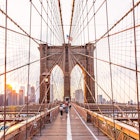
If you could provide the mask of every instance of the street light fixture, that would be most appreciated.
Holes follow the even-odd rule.
[[[49,81],[48,77],[45,77],[44,80],[45,83],[48,83]]]
[[[45,72],[43,72],[42,75],[44,78],[44,82],[47,83],[49,82],[49,78],[50,74]]]

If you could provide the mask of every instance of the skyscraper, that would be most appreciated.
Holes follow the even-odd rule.
[[[21,91],[22,89],[21,93],[23,90],[23,104],[25,104],[25,88],[26,87],[22,86],[20,88]],[[22,101],[21,100],[21,102],[22,102]]]
[[[11,106],[9,105],[13,105],[13,101],[12,92],[13,91],[12,86],[8,85],[6,85],[6,105]]]
[[[23,105],[24,103],[24,93],[23,89],[20,89],[19,92],[19,97],[18,95],[19,100],[17,101],[19,101],[19,105]]]
[[[35,94],[35,87],[33,85],[31,88],[30,98],[30,102],[33,102],[31,103],[35,102],[36,97]]]
[[[40,92],[39,81],[36,81],[36,93],[35,91],[36,98],[36,102],[39,103]]]
[[[80,103],[84,103],[84,99],[83,90],[81,89],[77,89],[79,90],[75,90],[75,101],[78,101]]]

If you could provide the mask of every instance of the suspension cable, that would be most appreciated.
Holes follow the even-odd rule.
[[[91,20],[87,20],[89,21],[84,25],[84,23],[86,19],[86,18],[87,17],[83,18],[83,24],[82,22],[83,25],[83,29],[78,33],[80,34],[77,34],[74,38],[75,40],[79,37],[82,32],[84,32],[85,29],[89,24],[95,15],[94,15],[89,19]],[[97,15],[98,10],[102,7],[106,0],[104,0],[101,4],[97,10],[97,12],[95,12]],[[87,14],[88,16],[91,10],[94,5],[93,3],[90,9]],[[81,24],[81,26],[82,26],[82,25]]]
[[[135,19],[136,21],[135,16],[135,11],[134,6],[135,8],[134,1],[135,0],[132,0],[132,4],[133,8],[132,7],[133,11],[132,10],[133,14],[133,27],[134,25],[133,31],[134,41],[134,45],[135,59],[135,74],[136,78],[135,76],[136,80],[136,90],[137,98],[137,102],[138,112],[137,110],[138,114],[138,119],[139,133],[139,140],[140,138],[140,110],[139,103],[140,105],[139,100],[139,88],[138,83],[139,85],[139,81],[138,78],[139,80],[138,75],[138,65],[137,50],[137,46],[136,35],[136,31],[135,24],[136,26]]]
[[[52,33],[54,32],[45,19],[45,17],[42,17],[42,19],[44,22],[49,28]],[[35,9],[39,15],[40,17],[41,15],[41,14],[37,8],[31,0],[31,2],[32,4]],[[55,36],[58,41],[60,41],[59,37],[54,33]],[[51,21],[51,20],[50,19],[50,21]]]
[[[39,59],[31,62],[18,67],[10,70],[8,71],[5,72],[8,73],[9,73],[22,68],[24,67],[32,64],[40,61],[41,60],[51,57],[52,57],[58,54],[61,54],[63,52],[58,52],[60,53],[55,53],[51,55],[49,55],[45,57]],[[1,73],[0,76],[4,75],[6,73]]]
[[[59,10],[61,22],[62,27],[63,39],[65,45],[64,31],[63,22],[62,18],[62,14],[61,7],[60,0],[58,0]]]
[[[94,41],[90,41],[92,42],[96,42],[95,41],[97,42],[96,43],[98,42],[108,34],[108,32],[109,32],[120,23],[123,19],[137,7],[140,3],[140,1],[139,1],[127,12],[126,13],[126,14],[119,19],[111,28],[108,28],[110,29],[106,32],[100,37],[98,38],[100,39],[98,39]]]
[[[53,67],[57,64],[59,64],[60,60],[62,64],[63,61],[61,61],[63,58],[64,52],[62,53],[61,54],[57,60],[55,62],[51,68],[50,67],[49,73],[52,71]],[[48,91],[46,91],[42,101],[41,100],[40,106],[37,113],[39,113],[42,105],[46,97],[45,98],[45,94],[46,96],[48,92],[50,87],[48,87],[47,90]],[[18,113],[18,117],[22,111],[27,105],[26,103],[25,106],[24,104]],[[39,87],[37,89],[44,83],[45,76],[42,81],[40,83]],[[5,131],[5,132],[9,130],[8,129],[11,127],[8,127]],[[13,122],[17,119],[15,117],[15,120],[14,118],[12,122]],[[3,137],[6,135],[1,136]],[[28,119],[25,120],[28,121]],[[28,114],[26,115],[28,116]],[[37,90],[36,89],[36,91],[37,91]],[[28,93],[28,92],[27,91],[27,93]],[[27,110],[28,112],[28,109]],[[28,118],[29,117],[27,117],[27,118]],[[26,124],[27,124],[27,123],[26,122]]]
[[[27,117],[28,119],[28,113],[29,99],[29,92],[30,78],[30,66],[31,52],[31,38],[29,38],[29,42],[28,55],[28,65],[29,63],[28,68],[28,72],[27,76],[28,74],[27,79],[27,100],[26,104],[27,108]],[[30,17],[29,24],[29,35],[31,36],[32,25],[31,27],[32,23],[32,5],[30,0],[30,15],[29,19]],[[28,125],[27,127],[28,120],[27,118],[26,120],[26,140],[28,137],[28,127],[27,129]]]
[[[5,28],[6,26],[5,31],[5,52],[4,67],[4,140],[5,140],[5,136],[6,132],[5,128],[6,124],[6,103],[7,91],[5,90],[7,90],[6,86],[7,82],[7,73],[6,75],[7,67],[7,56],[6,58],[7,54],[7,10],[8,4],[7,0],[4,2],[6,3],[5,10],[6,11],[5,18]]]
[[[83,69],[90,77],[97,85],[98,87],[99,85],[99,87],[107,96],[111,101],[111,98],[105,91],[96,81],[89,73],[84,67],[84,66],[75,58],[76,57],[71,54],[79,65],[83,68]]]
[[[37,43],[36,40],[29,35],[24,29],[21,28],[23,27],[19,27],[21,26],[17,24],[13,19],[9,17],[7,13],[6,13],[1,9],[0,8],[0,12],[6,16],[7,18],[8,19],[16,25],[21,31],[27,35],[27,37],[32,38],[38,45],[38,41]],[[7,27],[5,27],[6,29],[7,31]]]
[[[80,53],[75,51],[71,51],[74,53],[72,54],[76,54],[87,57],[88,58],[96,59],[96,60],[110,64],[116,66],[126,69],[131,70],[129,71],[134,71],[135,73],[135,69],[131,68],[121,65],[111,62],[97,58],[89,55],[83,54],[85,53]],[[137,71],[139,74],[140,72],[139,70],[138,70]]]
[[[96,40],[96,17],[94,16],[94,36],[95,38],[94,39]],[[97,63],[97,59],[95,59],[95,65],[96,65],[96,80],[98,84],[98,73],[97,73],[98,71],[97,71],[97,64],[99,64]],[[96,0],[93,0],[93,13],[95,15],[95,2]],[[95,50],[95,57],[97,58],[97,49]],[[96,97],[98,97],[98,87],[96,87],[96,90],[97,90],[97,96]],[[95,47],[96,47],[96,42],[94,44]],[[98,101],[97,101],[97,104],[98,104]],[[93,58],[94,59],[94,58]],[[98,99],[97,99],[98,100]]]
[[[112,97],[107,94],[107,92],[105,92],[105,91],[97,82],[90,74],[78,60],[71,54],[72,55],[74,60],[77,65],[78,62],[78,64],[90,77],[97,85],[105,94],[111,101]],[[128,120],[128,121],[132,123],[133,127],[134,126],[131,120],[130,119],[127,114],[125,114],[123,110],[117,105],[115,105],[121,112]],[[97,105],[100,113],[103,114],[98,104]],[[89,88],[87,84],[88,91],[89,89],[90,94],[92,94],[90,89]],[[113,120],[115,124],[115,119],[113,119]],[[93,98],[94,100],[96,99],[94,98]],[[93,97],[92,95],[91,97]],[[85,82],[86,84],[86,81]],[[115,127],[114,126],[114,128],[115,128]]]
[[[113,119],[114,131],[114,136],[115,140],[116,140],[116,135],[115,126],[116,128],[115,123],[115,117],[114,112],[115,114],[114,109],[114,97],[113,88],[112,73],[111,59],[110,44],[110,40],[109,31],[107,34],[108,37],[107,38],[108,51],[109,59],[109,68],[110,80],[111,92],[112,98],[113,112],[112,111],[113,115]],[[108,3],[107,2],[109,1],[106,0],[106,4],[105,2],[106,8],[106,20],[107,32],[109,29],[109,23],[108,8]]]

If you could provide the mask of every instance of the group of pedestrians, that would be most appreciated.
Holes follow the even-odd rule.
[[[59,108],[60,112],[60,115],[62,118],[64,111],[67,115],[70,108],[71,108],[71,104],[67,101],[63,102],[65,103],[61,103]]]

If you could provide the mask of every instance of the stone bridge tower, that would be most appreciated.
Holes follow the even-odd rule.
[[[62,70],[64,74],[64,97],[70,97],[71,99],[70,92],[70,75],[73,68],[71,65],[71,58],[75,59],[74,64],[74,65],[78,64],[81,68],[83,70],[85,85],[84,94],[85,102],[95,102],[95,100],[93,100],[93,96],[95,99],[95,83],[85,71],[86,70],[94,79],[94,61],[93,57],[94,45],[92,44],[87,44],[84,46],[71,46],[71,44],[64,44],[61,46],[49,46],[46,44],[40,44],[39,48],[40,54],[40,84],[43,79],[44,79],[44,75],[42,74],[46,73],[49,80],[49,77],[50,73],[55,65],[59,65]],[[46,86],[49,87],[49,84],[50,82],[47,83],[47,85],[43,82],[40,87],[40,104],[45,96]],[[49,91],[47,95],[47,102],[49,102],[50,98],[50,93]],[[86,85],[88,85],[90,90],[90,92],[88,89]],[[85,57],[87,56],[92,56],[90,57]]]

